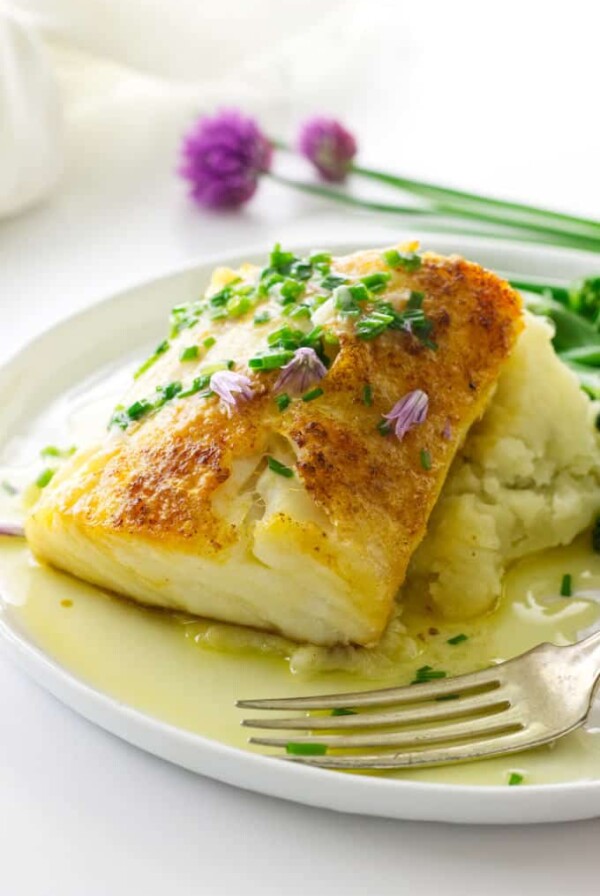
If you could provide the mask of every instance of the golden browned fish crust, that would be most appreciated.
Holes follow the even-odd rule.
[[[212,322],[210,330],[218,340],[245,327],[249,338],[237,342],[236,369],[250,375],[254,395],[228,416],[216,398],[178,400],[129,428],[123,436],[76,455],[43,495],[26,526],[30,542],[39,556],[90,580],[152,603],[176,605],[212,616],[283,631],[290,636],[327,644],[346,640],[373,644],[383,631],[410,558],[421,539],[453,457],[472,423],[481,415],[522,325],[520,299],[507,283],[477,265],[460,258],[423,253],[421,268],[411,273],[397,269],[380,299],[401,303],[407,289],[424,293],[423,310],[433,323],[434,351],[409,332],[387,331],[371,341],[358,340],[349,324],[335,315],[325,324],[339,339],[318,401],[294,401],[283,414],[274,403],[273,385],[280,372],[250,373],[245,365],[257,348],[252,317]],[[287,623],[262,605],[259,620],[238,617],[228,603],[190,603],[183,594],[161,598],[160,580],[129,587],[122,584],[125,561],[107,558],[106,538],[170,553],[174,565],[190,554],[221,565],[232,561],[242,543],[245,557],[252,554],[252,540],[258,530],[280,538],[281,552],[299,550],[343,581],[354,615],[364,615],[365,625],[323,624],[324,630],[312,635],[304,623]],[[305,492],[314,508],[314,519],[298,519],[283,505],[266,516],[256,512],[236,517],[223,512],[217,504],[238,464],[250,463],[235,492],[251,489],[263,469],[265,454],[276,454],[279,447],[295,461],[296,476],[282,485]],[[418,388],[429,395],[428,419],[401,439],[380,433],[376,426],[402,396]],[[368,251],[335,260],[332,270],[353,277],[387,269],[380,251]],[[111,571],[83,556],[85,550],[63,550],[61,539],[74,533],[85,543],[101,543]],[[169,353],[153,367],[153,383],[176,375],[177,363]],[[372,388],[372,405],[363,403],[364,387]]]

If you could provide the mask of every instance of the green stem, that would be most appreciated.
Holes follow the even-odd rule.
[[[419,220],[420,225],[430,229],[437,229],[443,232],[458,233],[458,228],[454,225],[442,222],[450,216],[463,218],[488,225],[499,225],[504,229],[502,233],[495,229],[492,235],[504,238],[527,238],[531,241],[540,241],[539,236],[545,242],[575,248],[600,251],[600,240],[586,240],[574,237],[549,228],[508,222],[498,222],[477,213],[461,212],[453,212],[449,214],[439,214],[440,209],[427,209],[402,206],[359,198],[350,194],[312,183],[300,181],[269,172],[268,177],[281,184],[303,192],[355,207],[390,214],[409,216]],[[464,234],[481,235],[481,230],[461,227],[460,232]]]
[[[514,223],[514,218],[508,217],[515,214],[524,216],[523,224],[527,223],[528,218],[531,224],[542,223],[554,223],[561,226],[563,233],[565,228],[573,236],[580,236],[600,239],[600,221],[566,214],[521,203],[511,202],[461,191],[424,182],[401,177],[388,173],[360,166],[352,166],[351,171],[356,174],[434,201],[441,200],[443,205],[456,210],[460,207],[478,207],[486,214],[493,208],[496,212],[495,218],[499,222]]]

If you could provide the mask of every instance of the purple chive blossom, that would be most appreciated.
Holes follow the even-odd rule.
[[[4,521],[0,520],[0,536],[23,537],[25,534],[23,526],[17,523]]]
[[[389,414],[384,415],[385,418],[394,424],[394,433],[400,441],[414,426],[424,423],[428,413],[429,400],[428,396],[424,391],[417,389],[408,393],[395,404]]]
[[[229,415],[231,415],[232,408],[237,407],[239,401],[249,399],[253,397],[253,392],[251,386],[251,381],[247,376],[228,370],[222,370],[214,373],[211,378],[210,383],[210,388],[221,400]]]
[[[302,394],[322,379],[327,374],[327,369],[313,349],[308,347],[296,349],[294,356],[290,362],[281,368],[281,372],[274,386],[275,392],[287,391],[297,395]]]
[[[301,129],[298,141],[298,151],[315,165],[323,179],[333,182],[341,182],[345,179],[357,150],[357,144],[353,135],[349,132],[336,120],[323,117],[315,117],[305,122]]]
[[[212,117],[201,117],[183,140],[181,164],[178,173],[191,184],[190,195],[198,205],[209,208],[234,208],[248,201],[255,192],[260,174],[269,170],[272,156],[272,147],[254,119],[245,117],[237,110],[221,110]]]

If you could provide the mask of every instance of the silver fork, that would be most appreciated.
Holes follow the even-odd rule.
[[[287,737],[262,736],[249,738],[250,743],[286,749],[285,760],[322,768],[356,770],[365,769],[391,769],[448,764],[518,752],[552,742],[585,724],[600,674],[600,631],[570,646],[541,645],[520,656],[479,672],[405,687],[285,699],[240,700],[235,704],[242,709],[301,711],[334,711],[327,715],[303,715],[285,718],[251,718],[241,721],[245,727],[295,732]],[[356,752],[364,748],[376,748],[376,752]],[[375,712],[363,711],[374,708],[386,708]]]

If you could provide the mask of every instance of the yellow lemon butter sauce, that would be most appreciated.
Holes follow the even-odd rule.
[[[123,702],[171,724],[240,748],[253,749],[246,742],[248,731],[240,727],[242,712],[233,706],[237,698],[288,696],[405,684],[414,677],[416,669],[426,664],[452,675],[478,669],[520,653],[545,640],[564,645],[600,626],[600,556],[592,552],[588,533],[570,546],[548,551],[517,563],[507,574],[499,607],[491,614],[464,624],[449,623],[413,603],[406,606],[402,619],[416,648],[412,657],[403,659],[384,679],[367,680],[342,672],[319,673],[306,677],[291,674],[285,659],[248,650],[223,651],[206,648],[194,634],[198,626],[177,614],[146,609],[34,562],[23,539],[0,538],[0,598],[7,612],[46,653],[79,678]],[[600,779],[600,708],[596,708],[587,727],[546,748],[478,763],[394,773],[393,777],[453,783],[506,784],[512,770],[523,774],[525,784],[592,779]],[[60,404],[66,442],[83,442],[107,417],[114,400],[111,394],[84,401],[80,392],[75,407]],[[39,463],[28,468],[0,470],[0,482],[34,480]],[[30,434],[40,448],[59,431],[55,419]],[[15,498],[0,490],[0,518],[15,517]],[[572,597],[560,596],[563,575],[571,574]]]
[[[374,681],[362,681],[345,673],[325,673],[307,678],[291,675],[284,660],[251,652],[222,652],[201,647],[188,635],[181,618],[162,611],[145,609],[33,562],[24,541],[0,537],[0,590],[11,614],[36,643],[71,672],[113,697],[167,722],[238,747],[246,747],[247,732],[240,728],[241,712],[234,707],[234,700],[243,697],[278,696],[374,687]],[[455,646],[447,643],[458,631],[441,621],[408,608],[405,619],[409,632],[421,646],[420,656],[401,663],[393,676],[377,682],[378,687],[410,681],[417,667],[427,664],[454,674],[475,669],[520,652],[545,639],[565,644],[599,623],[600,558],[592,554],[585,539],[518,564],[507,576],[503,598],[497,612],[459,628],[468,638]],[[397,777],[464,783],[505,783],[510,770],[519,770],[530,783],[600,778],[600,718],[587,729],[568,736],[553,747],[470,765],[397,773]],[[559,597],[561,576],[568,568],[573,578],[573,597]]]

